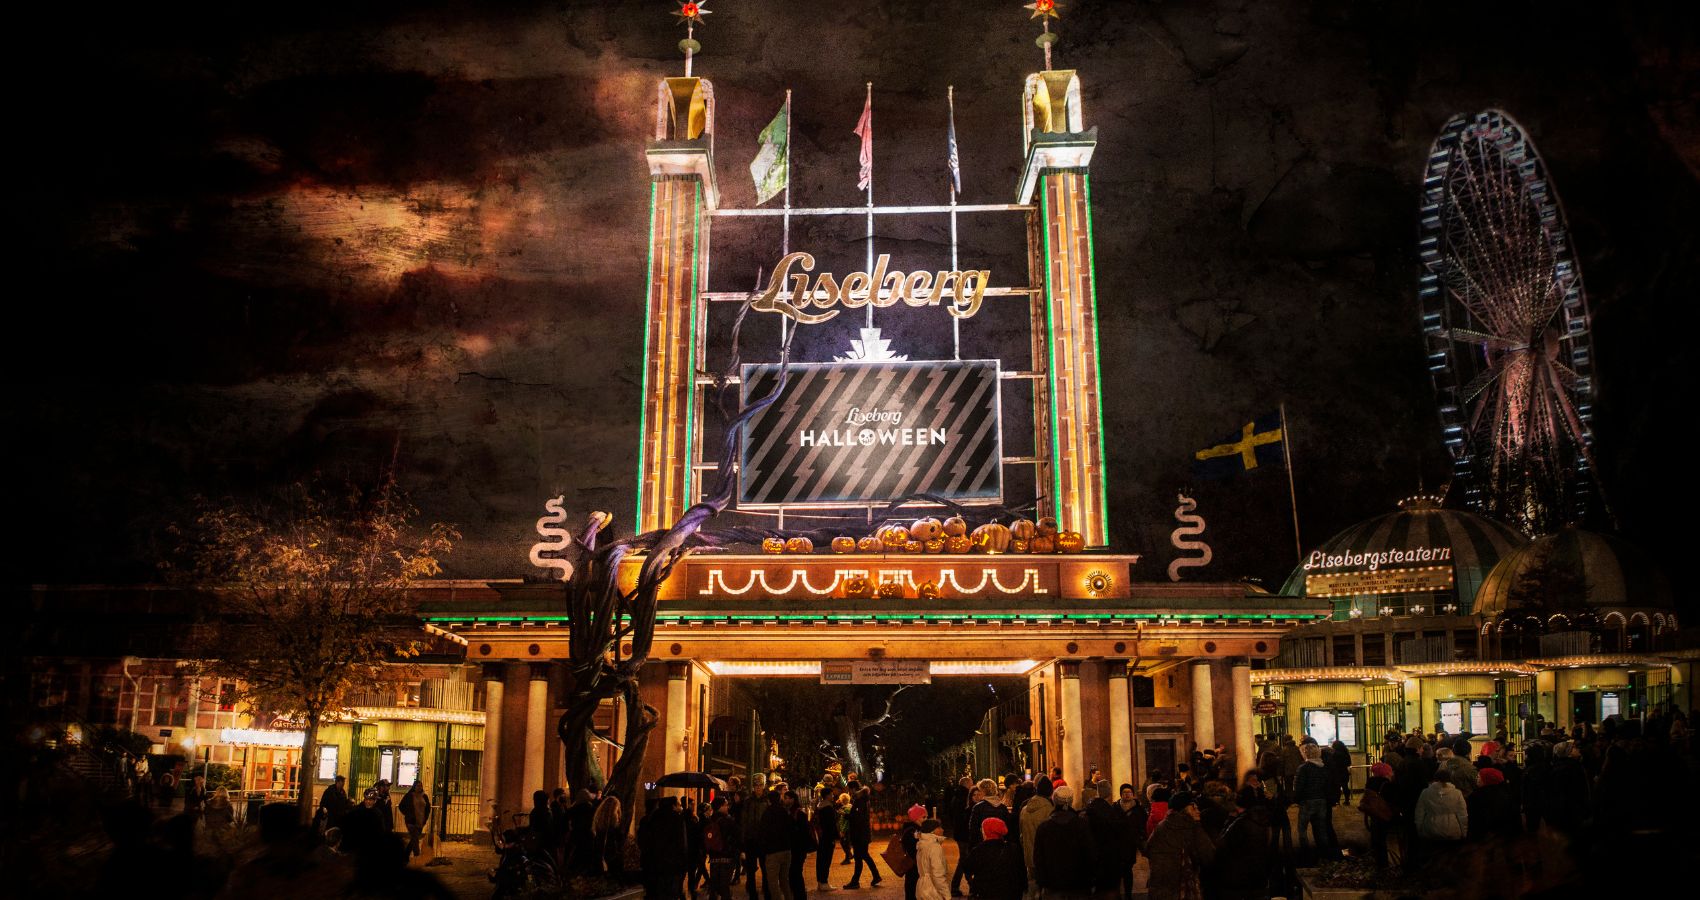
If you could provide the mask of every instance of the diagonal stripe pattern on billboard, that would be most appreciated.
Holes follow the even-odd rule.
[[[741,459],[739,502],[743,506],[810,505],[885,502],[922,491],[969,502],[1001,500],[1001,442],[998,362],[994,360],[793,364],[782,397],[746,425]],[[770,392],[779,377],[777,364],[742,366],[744,400]]]

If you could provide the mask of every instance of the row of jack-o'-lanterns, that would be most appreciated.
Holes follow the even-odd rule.
[[[954,516],[943,520],[931,517],[920,518],[907,525],[887,523],[871,535],[861,537],[839,536],[831,540],[829,549],[838,554],[863,553],[965,554],[974,552],[989,554],[1016,553],[1080,553],[1086,548],[1079,532],[1058,530],[1054,519],[1019,520],[1009,525],[990,523],[970,529],[963,518]],[[770,554],[807,554],[815,551],[813,541],[805,537],[780,538],[770,537],[763,540],[761,549]]]

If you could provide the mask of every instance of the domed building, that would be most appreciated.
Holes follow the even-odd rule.
[[[1252,676],[1264,699],[1259,705],[1262,732],[1341,741],[1368,758],[1388,727],[1475,734],[1481,741],[1503,734],[1516,742],[1549,721],[1562,726],[1638,714],[1662,703],[1688,708],[1698,652],[1678,645],[1678,621],[1669,580],[1645,555],[1622,539],[1571,529],[1531,541],[1503,523],[1469,512],[1444,508],[1440,496],[1416,496],[1401,502],[1400,509],[1345,529],[1308,554],[1282,588],[1283,595],[1329,599],[1334,609],[1330,620],[1296,629],[1283,639],[1278,657]]]

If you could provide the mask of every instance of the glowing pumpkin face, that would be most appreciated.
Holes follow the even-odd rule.
[[[965,554],[970,552],[972,548],[972,541],[967,535],[955,535],[945,538],[945,552],[951,554]]]
[[[1029,520],[1022,519],[1010,524],[1010,531],[1014,540],[1029,541],[1036,536],[1037,530],[1035,524]]]
[[[935,554],[942,553],[945,548],[945,540],[942,538],[935,538],[923,542],[924,551],[929,554]]]
[[[833,538],[830,544],[831,549],[834,553],[841,554],[846,554],[855,552],[857,548],[857,539],[847,536],[838,536]]]
[[[1079,532],[1071,531],[1060,531],[1054,539],[1058,550],[1063,553],[1072,554],[1083,552],[1085,546],[1083,537]]]
[[[925,542],[940,537],[942,533],[942,525],[937,518],[928,517],[915,520],[911,525],[909,530],[911,538]]]
[[[921,583],[917,588],[917,595],[920,600],[938,600],[940,593],[938,586],[933,582],[929,580]]]
[[[879,538],[874,536],[865,536],[855,542],[855,549],[860,552],[865,553],[878,553],[883,551],[885,546]]]
[[[971,541],[973,547],[986,554],[1000,554],[1009,551],[1011,540],[1011,528],[994,522],[977,527],[972,534]]]
[[[762,549],[765,553],[772,554],[781,554],[785,552],[786,541],[784,539],[775,537],[769,537],[762,540]]]
[[[787,553],[796,554],[805,554],[813,552],[813,547],[812,540],[806,537],[798,537],[789,538],[785,543],[785,549]]]
[[[867,598],[873,595],[873,587],[866,577],[859,576],[852,576],[844,582],[846,596],[852,598]]]
[[[883,599],[902,599],[904,591],[901,584],[894,581],[890,581],[881,584],[878,589],[878,596]]]
[[[1016,554],[1025,554],[1030,552],[1030,541],[1021,539],[1012,539],[1010,542],[1010,552]]]
[[[968,527],[966,522],[961,516],[953,516],[944,520],[943,525],[944,534],[948,537],[955,536],[966,536],[968,533]]]
[[[915,554],[922,553],[925,548],[923,542],[911,539],[904,544],[902,548],[903,552]]]
[[[910,540],[910,534],[907,528],[901,525],[887,525],[877,530],[876,535],[887,548],[900,548]]]

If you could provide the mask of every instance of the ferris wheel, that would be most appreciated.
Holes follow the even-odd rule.
[[[1543,163],[1522,126],[1502,111],[1488,110],[1472,116],[1457,115],[1447,123],[1431,149],[1422,188],[1419,294],[1429,367],[1438,394],[1443,437],[1454,464],[1454,474],[1471,505],[1512,522],[1530,534],[1550,532],[1587,514],[1594,495],[1591,419],[1594,392],[1590,322],[1579,264],[1575,259],[1563,210]]]

